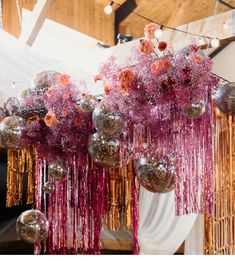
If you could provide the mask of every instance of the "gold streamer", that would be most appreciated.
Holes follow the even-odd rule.
[[[205,216],[205,245],[204,243],[205,254],[224,255],[235,254],[235,177],[235,142],[234,138],[235,128],[235,116],[229,116],[220,112],[218,108],[214,108],[214,116],[215,120],[214,125],[214,198],[214,212],[212,216]]]
[[[122,228],[127,228],[125,229],[132,230],[132,202],[133,172],[133,161],[131,163],[118,169],[109,169],[109,175],[110,180],[109,185],[109,210],[106,217],[106,224],[111,231],[116,231]],[[139,191],[138,188],[137,186],[137,191]]]
[[[14,206],[21,205],[23,200],[23,182],[24,172],[27,176],[27,204],[32,204],[34,201],[34,178],[35,168],[34,151],[31,147],[27,149],[18,149],[14,150],[10,148],[7,153],[8,154],[7,171],[7,188],[6,203],[6,207],[10,207]]]

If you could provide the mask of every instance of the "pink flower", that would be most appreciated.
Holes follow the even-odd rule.
[[[123,69],[119,74],[118,78],[120,85],[120,89],[121,91],[126,90],[123,92],[128,92],[128,89],[131,84],[134,80],[135,79],[135,75],[133,71],[131,69],[127,68],[128,69]]]
[[[151,69],[152,73],[154,73],[158,75],[159,75],[165,72],[170,66],[170,62],[168,58],[162,58],[164,59],[159,59],[155,61],[155,62],[151,64]]]
[[[203,61],[201,56],[196,54],[192,55],[191,54],[191,59],[195,62],[199,64],[202,64]]]
[[[65,100],[68,100],[70,98],[70,94],[68,93],[64,93],[62,97],[64,101]]]
[[[152,52],[154,48],[154,46],[152,42],[153,41],[147,40],[143,40],[140,44],[139,48],[139,52],[144,54],[146,55],[150,55]]]
[[[144,29],[145,35],[150,39],[154,39],[154,35],[155,31],[159,29],[160,27],[158,24],[154,23],[149,23],[151,24],[147,24]]]
[[[53,88],[51,86],[46,93],[47,96],[51,96],[54,95],[55,92]]]
[[[164,51],[167,47],[167,43],[163,41],[162,41],[158,44],[158,48],[160,51]]]

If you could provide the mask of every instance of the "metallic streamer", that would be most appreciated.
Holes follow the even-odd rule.
[[[234,135],[235,129],[235,116],[230,116],[220,112],[218,108],[214,108],[214,131],[213,135],[214,149],[214,180],[213,178],[214,197],[213,212],[211,216],[205,214],[205,242],[204,246],[205,254],[210,255],[235,255],[235,200],[235,145]]]
[[[23,198],[23,181],[24,175],[27,175],[27,196],[26,203],[31,205],[34,201],[34,185],[35,163],[35,156],[34,149],[30,148],[25,149],[18,149],[14,150],[9,148],[7,152],[8,157],[7,168],[7,185],[6,206],[9,207],[16,206],[22,204]]]

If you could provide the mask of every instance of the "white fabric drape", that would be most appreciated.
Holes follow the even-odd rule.
[[[197,217],[196,213],[184,216],[175,216],[175,212],[174,191],[164,194],[158,194],[149,192],[141,187],[140,192],[139,219],[139,239],[140,253],[143,254],[168,254],[166,255],[174,254],[186,238],[192,227]]]
[[[185,255],[203,255],[204,253],[204,215],[198,215],[198,216],[192,228],[185,241],[185,245],[184,252]]]

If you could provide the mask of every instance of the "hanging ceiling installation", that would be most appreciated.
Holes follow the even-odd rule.
[[[68,6],[68,1],[60,0],[43,0],[45,7],[42,13],[48,18],[73,29],[90,36],[105,44],[110,46],[114,45],[117,34],[132,35],[134,39],[142,37],[143,28],[149,22],[145,17],[149,19],[168,26],[174,27],[207,17],[213,15],[215,11],[215,0],[162,0],[117,0],[112,4],[113,12],[108,15],[104,13],[104,7],[112,1],[105,0],[70,0]],[[3,25],[5,30],[18,38],[21,33],[19,14],[17,10],[17,0],[3,0]],[[224,12],[232,9],[235,5],[235,0],[219,0],[216,13]],[[21,13],[22,7],[31,11],[39,1],[33,0],[20,0],[19,3],[19,10]]]

